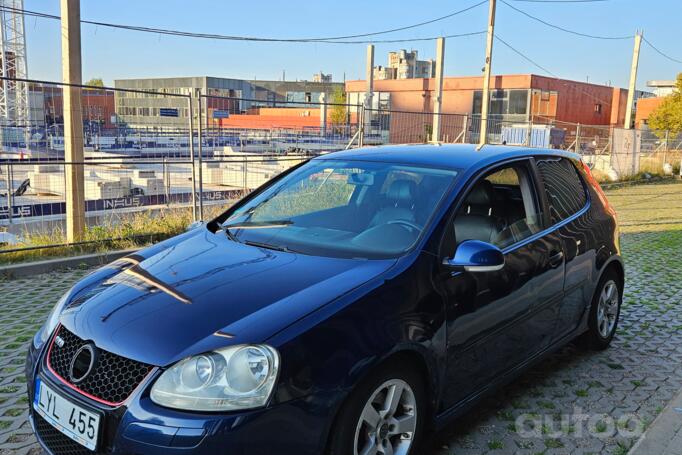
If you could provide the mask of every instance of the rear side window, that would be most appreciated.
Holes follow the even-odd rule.
[[[574,166],[568,159],[561,158],[538,159],[537,166],[540,174],[543,180],[548,201],[551,220],[553,225],[573,215],[584,207],[587,201],[584,186]]]

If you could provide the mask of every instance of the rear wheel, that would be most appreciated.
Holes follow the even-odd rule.
[[[615,334],[619,318],[622,299],[622,292],[619,286],[620,281],[616,272],[611,269],[604,274],[600,281],[592,301],[588,324],[588,331],[583,335],[581,340],[586,347],[597,350],[602,350],[607,348],[610,344]]]
[[[420,376],[414,371],[403,371],[410,367],[404,366],[400,369],[393,365],[383,369],[365,381],[353,391],[340,411],[332,432],[329,454],[334,455],[414,455],[418,453],[417,445],[420,440],[425,417],[423,384]]]

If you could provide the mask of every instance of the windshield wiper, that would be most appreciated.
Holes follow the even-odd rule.
[[[291,253],[295,253],[296,251],[289,248],[285,246],[275,245],[261,242],[251,241],[245,241],[244,243],[251,246],[268,249],[278,251],[286,252]]]
[[[265,228],[284,227],[292,225],[294,221],[288,220],[270,220],[266,221],[250,221],[238,222],[230,224],[225,224],[221,225],[221,228],[226,229],[252,229]]]
[[[285,227],[293,224],[292,220],[271,220],[269,221],[247,221],[220,225],[220,229],[224,231],[230,240],[241,243],[229,229],[259,229],[281,227]]]

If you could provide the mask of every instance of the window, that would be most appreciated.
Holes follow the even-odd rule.
[[[541,217],[533,184],[527,164],[516,164],[495,171],[480,179],[469,192],[454,221],[455,236],[457,243],[467,240],[479,240],[491,243],[503,249],[538,232],[542,229]]]
[[[587,201],[584,186],[574,166],[568,159],[562,158],[552,158],[537,161],[537,166],[543,180],[548,201],[551,220],[553,224],[557,223],[571,216],[584,207]]]
[[[602,111],[602,104],[598,103],[597,102],[594,106],[594,112],[600,114]]]

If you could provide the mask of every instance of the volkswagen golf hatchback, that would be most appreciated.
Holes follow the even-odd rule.
[[[478,151],[470,145],[381,146],[328,154],[297,165],[241,200],[215,219],[93,272],[74,286],[60,300],[30,345],[26,369],[32,426],[41,444],[53,454],[125,453],[146,454],[195,453],[237,455],[301,455],[420,454],[428,431],[437,430],[485,395],[572,339],[592,349],[606,349],[616,331],[624,281],[615,213],[580,157],[561,151],[487,146]]]

